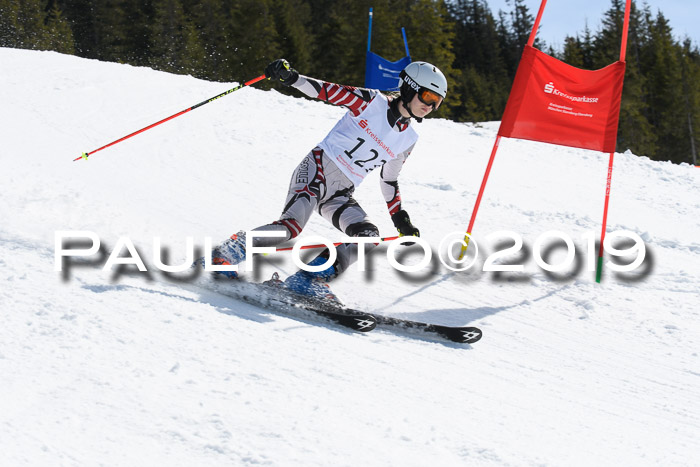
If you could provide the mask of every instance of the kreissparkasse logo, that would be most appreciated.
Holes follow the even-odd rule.
[[[585,103],[599,103],[599,97],[577,96],[573,96],[561,91],[555,87],[553,81],[551,81],[544,86],[544,92],[548,94],[552,94],[563,98],[568,100],[572,102]]]

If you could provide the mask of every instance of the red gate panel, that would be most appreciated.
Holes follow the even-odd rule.
[[[499,130],[499,136],[532,140],[611,153],[615,151],[621,98],[626,62],[619,61],[599,70],[584,70],[569,65],[526,44]]]

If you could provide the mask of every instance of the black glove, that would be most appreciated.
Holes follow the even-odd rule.
[[[297,81],[299,74],[295,69],[293,69],[285,59],[277,59],[269,64],[265,69],[265,76],[273,81],[280,81],[284,86],[289,86],[293,84]]]
[[[401,237],[406,236],[414,236],[419,237],[420,235],[419,229],[418,229],[411,223],[410,218],[408,214],[405,210],[401,210],[390,216],[395,226]],[[405,245],[412,245],[415,243],[409,243],[405,243]]]

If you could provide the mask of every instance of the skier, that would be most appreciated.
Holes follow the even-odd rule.
[[[386,97],[378,91],[335,84],[301,75],[282,58],[270,63],[265,69],[265,76],[286,86],[292,86],[310,97],[345,107],[348,111],[322,141],[305,156],[292,175],[287,198],[280,218],[270,224],[259,227],[254,231],[278,231],[284,233],[283,237],[254,238],[254,246],[265,247],[276,246],[299,235],[314,210],[350,237],[379,237],[379,231],[353,196],[354,190],[371,170],[381,167],[380,184],[392,221],[401,236],[420,236],[419,230],[412,223],[408,214],[402,207],[397,179],[403,165],[413,149],[418,138],[410,119],[418,121],[439,107],[446,95],[447,83],[445,76],[437,67],[425,62],[412,62],[400,74],[400,97]],[[286,279],[284,286],[297,293],[323,298],[332,297],[326,283],[341,273],[357,259],[358,244],[342,244],[337,249],[337,260],[320,273],[300,270]],[[212,253],[212,265],[236,265],[246,259],[245,232],[239,232],[215,248]],[[327,263],[330,252],[326,249],[310,262],[311,267]],[[222,272],[230,277],[237,277],[236,272]]]

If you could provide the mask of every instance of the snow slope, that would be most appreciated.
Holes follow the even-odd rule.
[[[629,230],[643,237],[649,256],[637,273],[623,276],[606,271],[601,285],[585,269],[567,279],[553,279],[535,264],[531,254],[535,240],[550,229],[565,232],[585,254],[584,234],[599,236],[608,155],[517,140],[503,140],[474,230],[481,251],[479,263],[468,273],[453,273],[436,261],[420,273],[400,274],[389,265],[382,247],[371,254],[367,273],[351,269],[332,286],[347,304],[378,313],[453,325],[481,326],[485,338],[469,347],[374,331],[365,335],[265,311],[212,292],[174,283],[152,268],[146,273],[103,271],[99,258],[61,274],[54,269],[55,232],[69,230],[94,231],[108,255],[120,237],[131,238],[148,265],[153,265],[154,237],[160,237],[175,263],[185,258],[185,238],[220,240],[237,231],[266,223],[278,217],[292,170],[344,112],[322,103],[249,87],[76,163],[72,158],[234,86],[45,52],[0,49],[0,184],[3,193],[0,208],[0,465],[400,465],[696,465],[700,463],[700,220],[699,171],[691,166],[656,162],[627,153],[616,155],[608,231]],[[435,251],[446,233],[465,230],[497,129],[497,123],[467,124],[432,119],[417,126],[422,138],[400,178],[404,206]],[[527,245],[524,273],[482,273],[483,260],[498,246],[488,235],[505,229],[520,234]],[[395,235],[373,173],[355,195],[385,235]],[[254,276],[261,280],[277,269],[284,276],[295,271],[287,254],[260,259]],[[339,240],[339,233],[315,215],[303,235]],[[402,260],[416,263],[421,256],[413,252]]]

